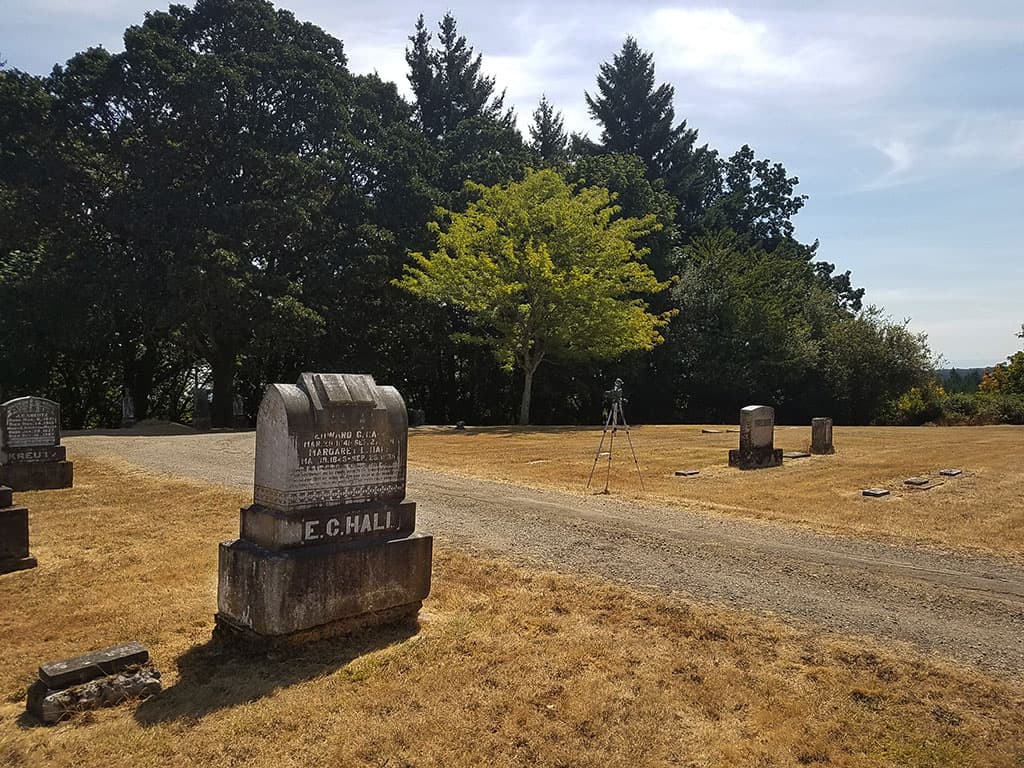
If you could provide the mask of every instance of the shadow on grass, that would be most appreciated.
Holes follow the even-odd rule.
[[[215,639],[189,649],[177,659],[179,678],[175,685],[142,702],[135,712],[135,720],[145,727],[173,721],[197,719],[216,711],[256,700],[290,685],[333,673],[361,656],[402,642],[418,633],[419,626],[415,617],[404,621],[362,631],[343,637],[265,653],[228,646]]]

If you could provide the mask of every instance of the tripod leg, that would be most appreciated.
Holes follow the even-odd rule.
[[[622,419],[631,453],[637,470],[640,483],[641,490],[645,491],[642,475],[639,465],[638,459],[631,441],[629,425],[628,424],[623,413]]]
[[[591,484],[602,449],[604,440],[612,420],[612,411],[610,411],[603,428],[602,437],[599,443],[590,475],[586,487],[588,490],[591,486]]]
[[[612,423],[609,445],[608,460],[606,474],[606,481],[603,493],[609,494],[610,471],[612,462],[612,456],[614,439],[618,426],[618,403],[613,403],[611,423]]]

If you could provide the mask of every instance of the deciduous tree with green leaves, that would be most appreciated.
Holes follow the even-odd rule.
[[[654,217],[622,218],[609,190],[595,186],[576,190],[554,171],[529,172],[521,183],[488,187],[472,184],[468,188],[480,196],[463,212],[438,211],[440,220],[430,224],[438,239],[435,251],[414,254],[399,285],[414,294],[439,303],[450,303],[468,310],[478,322],[478,330],[470,339],[490,346],[507,371],[518,367],[524,375],[519,422],[528,425],[533,377],[544,359],[575,360],[610,359],[632,350],[649,350],[663,341],[660,330],[668,321],[667,315],[654,315],[640,296],[667,288],[642,261],[644,250],[635,243],[658,227]]]

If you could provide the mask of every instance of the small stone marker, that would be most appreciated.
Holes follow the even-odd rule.
[[[37,566],[37,559],[29,555],[29,529],[28,508],[14,506],[12,488],[0,485],[0,574],[29,569]]]
[[[256,430],[254,503],[241,511],[241,538],[220,544],[217,635],[266,647],[316,639],[415,615],[430,589],[432,537],[415,532],[415,503],[406,501],[407,413],[402,397],[393,387],[377,386],[370,375],[302,373],[296,385],[270,384],[260,405]]]
[[[136,423],[135,414],[134,401],[132,396],[126,388],[122,395],[121,405],[122,409],[121,428],[130,428]]]
[[[866,497],[884,497],[890,495],[890,491],[886,489],[874,488],[871,488],[862,490],[862,495]]]
[[[773,407],[753,405],[745,407],[740,411],[740,429],[739,450],[729,450],[729,465],[746,470],[780,466],[783,460],[782,449],[775,449],[773,444],[775,419]]]
[[[460,420],[454,425],[454,429],[458,431],[465,431],[466,425],[464,421]]]
[[[71,487],[73,482],[73,463],[66,460],[66,448],[60,444],[60,406],[55,402],[39,397],[29,396],[14,399],[0,405],[0,485],[8,486],[15,491],[39,490]]]
[[[817,417],[812,419],[811,440],[810,453],[819,455],[834,453],[833,438],[833,419],[826,417]]]
[[[116,673],[132,665],[141,664],[149,661],[149,652],[140,642],[133,641],[65,660],[41,665],[38,672],[40,680],[50,688],[55,689],[86,682],[95,678]]]
[[[783,452],[783,459],[797,459],[808,458],[812,454],[805,452],[793,451]]]
[[[145,697],[161,691],[161,673],[150,662],[148,650],[138,642],[130,642],[70,659],[44,664],[39,667],[39,679],[28,688],[26,709],[43,723],[50,724],[60,721],[73,713],[118,704],[129,699]]]
[[[694,476],[699,474],[699,470],[678,470],[673,473],[677,476],[686,476],[684,477]]]
[[[939,473],[941,476],[952,477],[960,476],[962,473],[962,469],[952,468],[947,469],[942,469]]]
[[[911,477],[904,480],[904,484],[918,487],[927,485],[931,481],[926,477]]]
[[[418,427],[426,425],[426,415],[424,409],[413,409],[409,411],[410,427]]]

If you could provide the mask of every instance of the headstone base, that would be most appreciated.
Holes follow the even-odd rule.
[[[734,449],[729,451],[729,465],[744,470],[767,468],[781,466],[783,461],[783,450],[769,447],[760,447],[762,448]]]
[[[259,636],[261,643],[288,644],[346,633],[356,627],[388,622],[417,611],[430,589],[432,549],[432,536],[414,533],[400,538],[301,547],[272,551],[243,539],[220,544],[217,624],[243,637]]]
[[[46,490],[73,487],[73,462],[67,461],[56,462],[22,463],[0,465],[0,485],[8,486],[15,491]]]
[[[830,455],[835,453],[835,450],[834,446],[829,446],[826,448],[817,448],[812,444],[809,448],[809,453],[816,455]]]
[[[223,646],[250,650],[258,652],[281,650],[323,640],[345,636],[369,627],[387,626],[415,620],[423,601],[413,603],[343,619],[284,635],[263,635],[237,623],[230,618],[219,613],[214,615],[215,625],[213,633],[214,640]]]
[[[4,574],[22,570],[25,570],[37,567],[38,563],[36,558],[32,556],[14,559],[0,559],[0,574]]]

